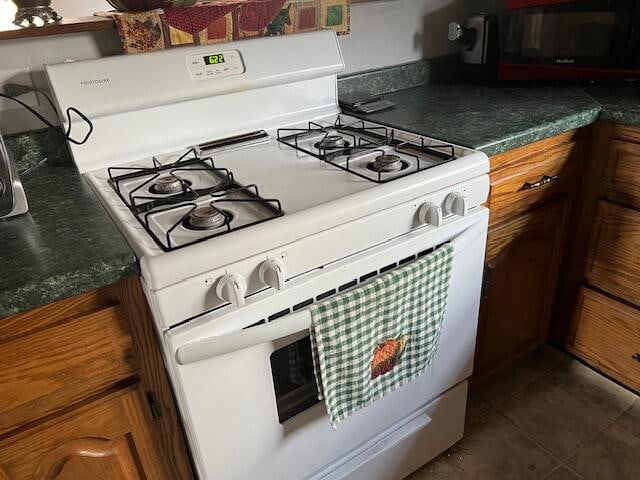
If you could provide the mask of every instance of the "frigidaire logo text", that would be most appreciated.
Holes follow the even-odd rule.
[[[79,83],[83,86],[89,86],[110,83],[110,78],[106,77],[105,78],[101,78],[88,80],[83,80]]]

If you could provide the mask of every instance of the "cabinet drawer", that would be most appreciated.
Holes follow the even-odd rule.
[[[572,350],[594,366],[632,388],[640,391],[640,311],[587,288],[582,288],[577,304],[576,321],[578,326]]]
[[[616,140],[612,142],[608,162],[605,171],[605,194],[609,199],[638,208],[640,208],[640,144],[636,143],[632,143]]]
[[[58,319],[59,312],[65,309],[66,302],[73,303],[72,299],[7,319],[7,325],[18,326],[20,320],[33,320],[31,326],[24,325],[15,329],[20,333],[14,334],[3,327],[0,331],[0,435],[6,432],[69,406],[134,375],[138,367],[132,343],[120,305],[101,306],[95,310],[84,311],[76,316]]]
[[[544,202],[561,194],[572,193],[577,190],[578,182],[578,174],[584,149],[584,141],[571,141],[520,159],[520,162],[512,163],[496,171],[491,173],[490,224],[495,225],[521,213],[532,209]]]
[[[636,305],[640,305],[640,251],[640,211],[601,201],[598,206],[586,267],[586,277],[591,284],[628,301]]]

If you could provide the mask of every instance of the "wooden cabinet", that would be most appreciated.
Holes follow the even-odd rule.
[[[491,157],[491,189],[489,198],[490,216],[485,273],[475,359],[474,380],[478,381],[496,369],[547,340],[559,271],[562,259],[573,197],[578,190],[580,174],[589,131],[577,130],[565,133]]]
[[[529,350],[538,344],[546,341],[548,326],[565,238],[570,201],[564,200],[514,218],[489,231],[483,298],[479,327],[476,358],[476,375],[491,371],[519,354]]]
[[[156,446],[150,426],[152,421],[138,387],[130,387],[104,397],[19,433],[0,442],[0,479],[15,480],[45,479],[68,480],[158,479],[170,478],[160,451]]]
[[[181,428],[149,313],[138,278],[128,278],[117,284],[0,320],[0,480],[39,479],[186,479],[193,477]]]
[[[91,396],[120,381],[135,375],[138,367],[133,345],[121,308],[116,304],[70,318],[66,321],[20,335],[15,332],[6,332],[0,344],[0,392],[4,393],[0,398],[0,435],[29,422],[55,412]]]
[[[553,336],[555,341],[591,365],[633,389],[640,390],[640,255],[640,140],[640,129],[600,122],[596,127],[579,202],[581,209],[574,230],[576,238],[568,260],[564,284],[559,296],[556,317],[557,328]]]
[[[576,333],[571,348],[573,352],[604,372],[635,389],[640,391],[640,310],[617,301],[606,295],[601,294],[590,288],[582,287],[576,307],[575,320],[577,326]]]

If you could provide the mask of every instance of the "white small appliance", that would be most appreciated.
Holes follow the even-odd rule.
[[[28,205],[26,195],[14,161],[7,148],[1,133],[0,134],[0,220],[24,214],[28,211]]]
[[[462,437],[468,380],[472,370],[487,227],[488,159],[481,152],[341,114],[337,99],[337,75],[345,68],[337,39],[331,30],[285,37],[265,38],[213,46],[202,46],[48,66],[46,72],[61,112],[73,105],[92,119],[95,130],[87,144],[70,146],[75,162],[137,255],[145,289],[197,472],[201,479],[389,479],[405,477]],[[437,355],[424,375],[343,421],[337,431],[331,430],[323,403],[319,402],[311,364],[308,307],[414,260],[449,240],[456,244],[448,305]],[[72,128],[86,128],[81,121]]]

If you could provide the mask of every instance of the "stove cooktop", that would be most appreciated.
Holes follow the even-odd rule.
[[[473,151],[420,136],[340,114],[331,117],[277,130],[270,134],[262,130],[199,144],[178,153],[159,155],[143,161],[110,168],[101,177],[117,195],[119,202],[125,206],[162,251],[168,252],[258,224],[343,197],[446,164]]]

